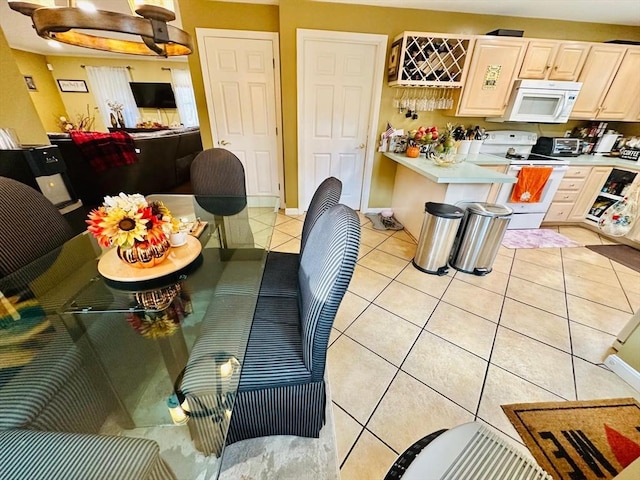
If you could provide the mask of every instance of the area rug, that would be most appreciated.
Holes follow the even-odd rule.
[[[640,272],[640,251],[626,245],[588,245],[585,247],[608,258],[636,271]]]
[[[525,229],[523,230],[507,230],[502,241],[502,245],[508,248],[514,249],[533,248],[553,248],[580,247],[582,245],[550,229]]]
[[[632,398],[587,401],[534,403],[503,405],[503,410],[540,466],[557,480],[593,480],[612,479],[637,458],[640,458],[640,404]]]

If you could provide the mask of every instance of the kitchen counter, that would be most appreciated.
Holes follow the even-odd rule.
[[[483,165],[500,166],[509,164],[509,160],[499,156],[481,154],[464,156],[465,161],[448,167],[438,166],[424,157],[410,158],[403,154],[387,153],[383,154],[398,164],[391,205],[395,216],[404,226],[406,231],[418,240],[423,221],[426,201],[453,205],[463,201],[487,201],[491,189],[494,184],[515,183],[517,178],[482,166]]]
[[[401,165],[421,175],[438,184],[483,184],[506,183],[515,183],[517,178],[482,167],[482,165],[506,165],[510,163],[507,158],[484,154],[456,156],[465,160],[460,163],[445,167],[435,165],[432,161],[422,156],[415,158],[409,158],[404,154],[388,153],[383,154]]]
[[[577,157],[571,157],[569,160],[571,165],[598,166],[609,166],[617,168],[640,170],[640,164],[638,161],[624,160],[617,157],[612,157],[597,155],[581,155]]]

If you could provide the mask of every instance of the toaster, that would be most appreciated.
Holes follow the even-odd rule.
[[[557,157],[566,156],[570,156],[572,157],[581,155],[582,151],[582,140],[578,138],[558,137],[545,137],[543,136],[538,138],[536,143],[532,148],[532,153],[547,156]]]

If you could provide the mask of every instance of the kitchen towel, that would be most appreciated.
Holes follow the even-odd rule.
[[[511,203],[536,203],[540,202],[541,196],[545,185],[553,170],[553,167],[539,167],[523,166],[519,173],[517,182],[513,188],[510,200]]]

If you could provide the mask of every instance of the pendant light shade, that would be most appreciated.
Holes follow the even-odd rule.
[[[152,56],[166,56],[189,55],[192,51],[191,37],[188,33],[166,23],[176,19],[172,0],[128,0],[137,15],[128,15],[120,13],[100,10],[90,11],[76,7],[52,7],[53,0],[39,0],[30,2],[21,2],[9,1],[9,5],[12,9],[31,17],[32,21],[37,33],[40,37],[72,45],[116,53]],[[121,34],[116,38],[104,34],[104,32],[113,32],[133,36],[132,40],[124,39]],[[86,30],[97,34],[85,33]]]

